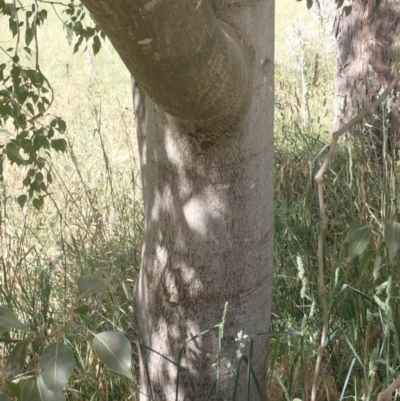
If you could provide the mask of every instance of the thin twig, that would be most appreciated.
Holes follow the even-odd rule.
[[[369,106],[365,108],[355,117],[346,124],[340,129],[332,134],[332,140],[330,145],[329,150],[318,172],[315,177],[315,180],[317,183],[322,182],[324,174],[332,158],[334,151],[334,149],[340,136],[360,122],[369,115],[373,114],[377,107],[381,105],[381,104],[400,81],[400,73],[393,80],[380,97]]]
[[[318,351],[317,361],[315,367],[314,375],[312,384],[311,401],[316,401],[316,397],[319,375],[325,347],[328,329],[328,316],[327,291],[324,282],[324,274],[323,270],[324,266],[323,257],[323,250],[325,235],[328,227],[328,223],[325,211],[323,188],[322,182],[318,184],[318,195],[320,207],[320,211],[321,225],[318,237],[318,292],[322,303],[323,323],[320,345]]]
[[[378,394],[377,401],[391,401],[392,399],[391,395],[396,389],[396,388],[400,386],[400,374],[392,383],[387,389],[382,392]]]
[[[69,7],[69,4],[55,1],[38,0],[38,2],[43,3],[51,4],[52,6],[57,5],[61,5],[65,7]]]
[[[336,145],[340,136],[360,122],[366,117],[374,112],[381,104],[400,81],[400,73],[393,80],[378,99],[364,109],[355,117],[346,124],[340,129],[332,134],[332,139],[327,153],[320,168],[315,177],[315,180],[318,186],[318,193],[320,212],[321,224],[318,239],[318,290],[322,305],[323,323],[320,345],[318,351],[317,361],[315,367],[311,395],[311,401],[316,401],[317,393],[317,389],[322,361],[325,348],[328,330],[328,320],[329,314],[327,302],[327,292],[324,281],[324,255],[323,251],[325,236],[328,226],[328,221],[325,210],[323,186],[323,181],[325,172],[333,156]],[[379,394],[378,401],[386,401],[390,399],[390,395],[400,384],[400,375],[385,391]]]

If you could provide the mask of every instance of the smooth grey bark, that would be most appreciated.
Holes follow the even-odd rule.
[[[109,1],[84,0],[83,2],[95,19],[106,33],[129,70],[149,97],[164,110],[186,124],[190,129],[213,130],[226,127],[240,111],[247,99],[249,81],[245,47],[232,29],[227,25],[217,21],[209,2],[201,0],[182,1],[170,0],[123,0],[113,1],[111,7]]]
[[[195,339],[196,334],[221,322],[225,303],[229,302],[220,367],[219,396],[213,395],[212,400],[231,399],[233,383],[229,376],[228,362],[235,363],[237,345],[235,338],[240,330],[251,336],[269,331],[272,283],[273,179],[273,87],[274,1],[198,0],[115,0],[83,0],[85,5],[108,36],[134,77],[133,94],[142,174],[145,221],[142,265],[136,293],[136,319],[139,331],[141,380],[141,400],[175,400],[179,354],[184,349],[180,363],[182,368],[177,400],[205,400],[218,370],[213,366],[218,352],[218,340],[216,330]],[[266,384],[267,346],[265,337],[256,336],[252,366],[263,389]],[[242,371],[237,401],[258,400],[253,384],[248,399],[245,375]]]
[[[396,0],[383,0],[378,10],[375,10],[375,0],[345,0],[342,8],[337,10],[334,26],[334,32],[337,42],[337,71],[335,95],[334,126],[335,131],[347,122],[366,106],[378,98],[381,88],[386,88],[399,71],[400,56],[399,52],[400,22],[400,2]],[[392,144],[398,138],[400,123],[400,115],[396,101],[397,93],[395,93],[390,110],[390,133]],[[374,134],[382,138],[383,122],[380,118],[373,118],[368,122],[374,126]],[[351,12],[347,17],[343,10],[348,5],[352,6]]]

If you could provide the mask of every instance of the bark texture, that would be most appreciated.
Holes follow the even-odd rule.
[[[335,98],[335,106],[334,129],[338,129],[352,118],[368,104],[372,103],[376,99],[381,88],[385,88],[399,72],[400,52],[400,2],[396,0],[383,0],[378,10],[375,10],[375,0],[345,0],[343,7],[337,10],[334,26],[334,33],[337,41],[338,57]],[[390,110],[390,134],[393,143],[399,135],[400,114],[398,110],[397,93],[395,93]],[[374,126],[374,134],[381,138],[384,121],[379,117],[368,122]],[[351,13],[346,17],[344,7],[352,6]]]
[[[243,44],[243,38],[238,38],[230,26],[217,21],[208,0],[179,1],[175,0],[117,0],[112,2],[101,0],[84,0],[83,2],[96,21],[107,34],[129,70],[148,96],[165,111],[177,118],[191,130],[222,129],[231,123],[232,118],[239,115],[244,104],[249,82],[246,48]]]
[[[225,302],[229,303],[222,349],[220,353],[220,374],[218,390],[210,400],[231,400],[233,385],[227,366],[230,361],[234,366],[238,345],[234,339],[241,330],[250,336],[269,331],[272,283],[273,197],[273,85],[274,1],[200,0],[167,1],[117,0],[111,6],[108,0],[83,0],[85,4],[105,31],[134,77],[133,92],[141,165],[145,214],[145,226],[142,266],[136,292],[136,318],[140,341],[141,401],[205,400],[217,374],[218,334],[215,330],[206,335],[195,338],[196,334],[221,322]],[[267,356],[266,337],[256,336],[252,366],[261,386],[265,387]],[[245,371],[243,369],[236,400],[258,400],[253,383],[248,399]]]

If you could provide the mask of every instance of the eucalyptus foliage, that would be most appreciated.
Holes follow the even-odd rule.
[[[66,387],[74,369],[74,359],[73,350],[63,340],[66,334],[75,328],[83,328],[78,322],[84,309],[86,314],[90,308],[86,305],[81,303],[82,299],[89,296],[102,294],[105,290],[105,283],[109,284],[109,279],[89,275],[78,279],[79,306],[73,307],[70,319],[65,326],[48,335],[37,335],[34,324],[29,327],[19,320],[10,309],[0,306],[0,322],[6,330],[18,330],[26,332],[25,338],[20,340],[15,339],[16,344],[9,356],[2,372],[4,376],[10,376],[9,387],[13,394],[21,401],[61,401],[65,400],[64,388]],[[92,340],[92,346],[99,360],[105,364],[109,369],[132,379],[131,366],[131,358],[132,350],[129,340],[121,333],[110,331],[98,333],[93,333],[87,328]],[[37,362],[35,352],[30,353],[30,345],[39,342],[48,344],[43,350]],[[35,371],[27,369],[27,359],[34,360]],[[0,401],[10,401],[6,396],[0,394]],[[12,381],[12,377],[18,375],[18,383]]]
[[[53,179],[47,161],[51,156],[51,150],[64,153],[67,149],[67,143],[63,136],[68,128],[62,116],[52,115],[51,111],[54,95],[50,80],[43,74],[40,64],[40,45],[38,35],[39,29],[46,21],[48,14],[45,6],[62,7],[61,18],[70,45],[75,41],[73,50],[77,52],[83,43],[91,43],[94,54],[98,53],[101,47],[101,38],[105,38],[99,27],[92,21],[80,3],[71,2],[64,3],[37,0],[28,3],[0,1],[0,15],[3,21],[8,20],[9,31],[13,39],[12,45],[7,48],[0,46],[5,61],[0,63],[0,182],[4,180],[4,162],[29,167],[22,182],[26,190],[18,198],[18,202],[22,208],[29,199],[37,209],[42,208],[49,186]]]

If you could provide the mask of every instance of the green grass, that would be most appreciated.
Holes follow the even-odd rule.
[[[132,342],[135,380],[131,381],[110,372],[98,361],[86,339],[88,333],[81,329],[69,331],[64,340],[76,349],[74,375],[65,390],[69,400],[83,400],[136,399],[138,386],[135,343],[136,331],[133,321],[133,286],[140,265],[143,217],[132,101],[129,75],[110,44],[107,40],[96,59],[90,51],[73,54],[59,20],[52,14],[40,33],[40,58],[41,68],[50,81],[55,94],[55,100],[51,112],[64,118],[68,127],[66,136],[69,146],[67,154],[53,154],[49,164],[54,181],[46,198],[44,208],[38,212],[30,206],[22,210],[14,198],[22,192],[22,173],[13,166],[6,166],[5,180],[1,187],[0,213],[2,219],[0,229],[1,257],[0,304],[14,310],[20,318],[39,334],[49,334],[64,324],[69,309],[77,299],[77,278],[82,275],[93,274],[111,278],[111,288],[99,299],[95,297],[89,302],[93,310],[85,319],[85,323],[94,332],[113,330],[124,333]],[[3,46],[8,48],[7,21],[3,18],[0,22],[0,34]],[[1,369],[12,346],[7,342],[2,345],[0,364]],[[34,343],[34,354],[40,354],[43,345]],[[10,392],[1,379],[0,388]],[[12,337],[18,337],[20,333],[14,333]],[[29,359],[33,363],[33,353]],[[29,373],[33,367],[28,365]]]

